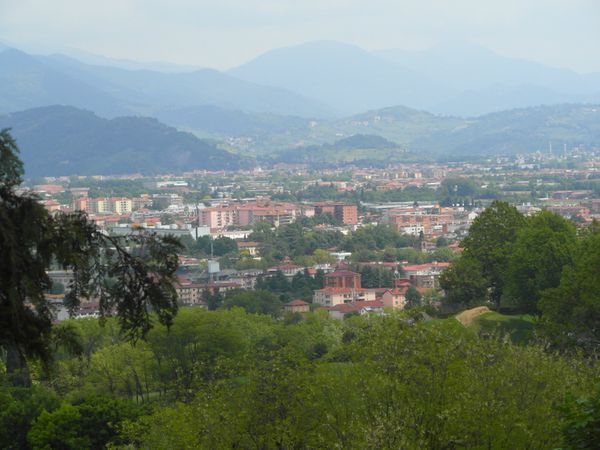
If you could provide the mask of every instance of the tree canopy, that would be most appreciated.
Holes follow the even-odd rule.
[[[6,129],[0,132],[0,277],[0,345],[6,353],[6,367],[16,384],[28,384],[27,358],[36,358],[47,364],[51,354],[50,341],[53,312],[46,298],[46,292],[53,286],[46,272],[51,263],[73,272],[73,280],[65,296],[65,302],[70,311],[74,311],[83,299],[97,299],[102,317],[117,314],[124,334],[134,340],[145,335],[151,327],[155,317],[161,323],[169,325],[177,309],[177,296],[172,283],[178,263],[176,252],[181,247],[177,239],[144,233],[121,237],[111,237],[99,231],[82,212],[68,214],[58,213],[51,215],[33,194],[16,192],[22,180],[23,168],[16,143]]]

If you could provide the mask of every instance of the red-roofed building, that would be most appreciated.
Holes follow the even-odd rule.
[[[410,279],[406,278],[398,278],[394,280],[394,287],[397,288],[407,288],[412,285],[411,284]]]
[[[258,249],[260,244],[256,242],[239,242],[237,243],[238,247],[238,251],[247,251],[250,256],[256,256],[258,252]]]
[[[408,288],[395,288],[386,290],[381,299],[385,307],[389,307],[399,309],[404,309],[407,302],[405,295]]]
[[[324,275],[324,287],[346,288],[350,288],[361,289],[361,275],[355,272],[344,270],[338,270]]]
[[[65,188],[61,185],[45,184],[41,184],[43,185],[36,185],[33,187],[33,191],[37,193],[58,194],[56,193],[64,192]]]
[[[296,299],[289,302],[284,305],[284,311],[292,313],[304,313],[309,312],[310,308],[310,304],[300,299]]]
[[[337,220],[345,225],[353,225],[358,223],[358,209],[356,204],[352,204],[328,202],[319,202],[311,204],[315,209],[315,214],[320,214],[329,213]]]
[[[439,275],[451,264],[447,262],[434,262],[432,263],[414,265],[407,265],[403,267],[405,274],[410,280],[411,284],[417,287],[430,288],[437,289],[439,286]]]

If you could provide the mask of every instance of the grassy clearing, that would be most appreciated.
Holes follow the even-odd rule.
[[[514,343],[526,344],[533,339],[534,325],[534,317],[530,315],[506,315],[495,312],[487,312],[474,318],[469,328],[480,334],[501,335],[508,335]]]

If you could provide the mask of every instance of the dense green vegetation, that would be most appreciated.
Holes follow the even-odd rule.
[[[514,207],[502,202],[495,201],[474,222],[467,237],[461,243],[464,251],[459,259],[441,275],[440,283],[446,294],[445,303],[451,308],[462,308],[478,305],[489,304],[496,308],[539,316],[537,332],[551,345],[562,350],[580,350],[591,356],[598,356],[600,336],[597,325],[600,320],[600,277],[600,226],[595,222],[586,229],[577,231],[572,222],[548,211],[543,211],[530,217],[524,217]]]
[[[260,267],[268,267],[284,260],[289,259],[298,264],[307,266],[335,262],[329,254],[330,249],[352,252],[352,258],[354,262],[378,260],[389,261],[406,261],[417,263],[436,261],[450,261],[455,257],[454,253],[446,247],[440,247],[433,252],[426,254],[419,252],[413,248],[417,240],[414,236],[403,235],[386,225],[375,225],[365,226],[345,235],[336,230],[330,230],[310,229],[303,227],[303,221],[299,221],[274,228],[267,222],[256,224],[248,239],[259,243],[259,249],[261,257]],[[251,260],[242,258],[237,267],[243,267],[251,264]]]
[[[0,440],[5,448],[98,448],[110,441],[115,447],[132,444],[135,448],[482,448],[570,448],[561,431],[568,428],[574,411],[564,415],[556,406],[569,404],[569,398],[593,396],[597,368],[572,358],[547,354],[538,345],[521,346],[500,340],[480,338],[453,319],[416,322],[408,315],[334,320],[321,313],[310,313],[301,321],[281,321],[264,314],[249,314],[236,307],[212,312],[194,308],[181,308],[169,332],[161,326],[150,331],[146,340],[133,345],[123,340],[116,322],[110,319],[103,328],[92,318],[60,325],[74,328],[84,350],[77,358],[60,349],[50,372],[34,371],[36,386],[25,391],[2,385],[0,395],[10,408],[0,414]]]

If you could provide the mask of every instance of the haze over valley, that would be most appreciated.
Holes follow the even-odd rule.
[[[330,41],[317,41],[272,50],[227,71],[156,63],[148,65],[87,56],[85,62],[61,54],[35,55],[7,46],[0,46],[0,126],[14,128],[30,173],[37,174],[36,164],[58,174],[88,173],[88,166],[112,174],[115,170],[156,171],[165,162],[165,170],[187,167],[212,169],[275,162],[350,162],[363,160],[355,147],[344,147],[344,139],[356,135],[378,136],[390,141],[384,152],[379,145],[368,160],[399,161],[412,151],[434,158],[492,154],[512,154],[546,149],[552,140],[557,146],[598,144],[598,108],[593,105],[600,103],[600,74],[552,68],[538,63],[500,56],[478,45],[454,42],[419,51],[394,50],[367,51],[357,46]],[[165,138],[173,151],[190,156],[173,158],[173,164],[150,158],[138,168],[113,161],[117,153],[124,158],[151,148],[152,132],[135,138],[121,134],[110,138],[104,133],[125,119],[147,130],[162,125],[141,118],[148,117],[195,136],[170,132]],[[93,135],[96,142],[103,142],[108,163],[102,164],[86,158],[84,134]],[[56,138],[69,131],[69,144],[55,140],[39,122],[52,121]],[[104,127],[82,126],[95,115],[95,120],[120,118]],[[245,155],[234,163],[231,153]],[[75,108],[68,111],[58,104]]]

